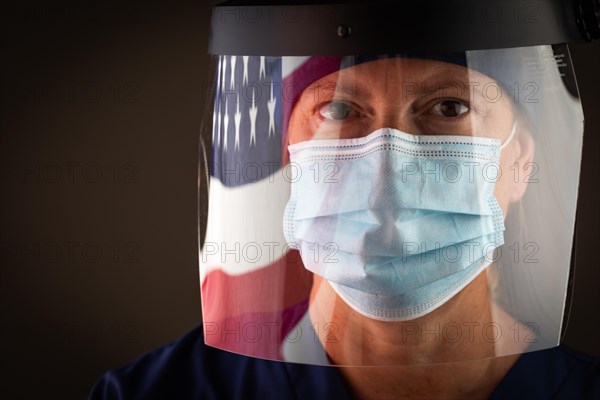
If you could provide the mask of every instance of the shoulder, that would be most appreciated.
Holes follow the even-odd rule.
[[[333,368],[307,366],[252,358],[224,351],[205,345],[201,327],[197,327],[177,340],[144,355],[124,366],[107,372],[94,384],[89,398],[93,400],[124,399],[163,399],[168,398],[187,399],[276,398],[298,398],[302,392],[321,391],[317,383],[329,384],[329,389],[325,388],[325,392],[337,391],[341,386]]]
[[[588,398],[600,398],[600,358],[584,354],[564,346],[559,346],[552,348],[523,354],[515,364],[494,392],[491,399],[497,399],[513,397],[528,398],[555,398],[559,399]]]

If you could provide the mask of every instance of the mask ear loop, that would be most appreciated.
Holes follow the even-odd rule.
[[[511,141],[515,135],[516,134],[517,126],[517,120],[515,120],[512,126],[511,132],[504,142],[504,143],[501,144],[500,148],[501,150],[505,148]]]

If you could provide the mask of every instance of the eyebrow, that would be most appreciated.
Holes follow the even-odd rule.
[[[352,85],[347,85],[343,83],[335,82],[332,81],[314,85],[309,86],[311,94],[313,95],[313,99],[317,99],[318,101],[320,91],[323,90],[329,96],[330,94],[336,96],[334,95],[338,93],[342,93],[348,96],[353,97],[357,97],[366,100],[370,100],[372,97],[372,93],[359,85],[354,84]]]
[[[350,96],[354,96],[366,99],[366,100],[371,99],[372,95],[370,91],[364,89],[358,85],[346,85],[342,84],[336,84],[335,92],[341,92],[345,94]]]

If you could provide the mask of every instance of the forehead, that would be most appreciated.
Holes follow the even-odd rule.
[[[496,81],[491,78],[477,71],[457,64],[435,60],[412,58],[395,57],[365,62],[340,69],[321,78],[309,85],[302,95],[313,94],[315,90],[335,91],[365,98],[378,93],[388,93],[411,87],[422,90],[429,90],[434,87],[447,86],[477,86]]]

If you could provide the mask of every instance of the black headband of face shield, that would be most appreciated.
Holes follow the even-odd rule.
[[[280,56],[293,55],[321,55],[380,54],[398,52],[442,52],[530,46],[593,40],[600,37],[600,0],[465,0],[339,1],[331,0],[317,4],[313,1],[266,0],[242,1],[224,2],[213,8],[209,49],[210,54]]]

